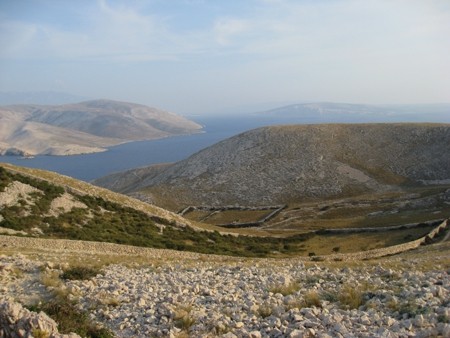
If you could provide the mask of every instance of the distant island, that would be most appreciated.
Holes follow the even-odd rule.
[[[72,155],[105,151],[107,147],[127,142],[133,141],[157,139],[171,136],[191,134],[200,132],[202,127],[198,124],[176,114],[138,104],[106,100],[94,100],[74,104],[54,105],[13,105],[0,107],[0,155],[15,155],[22,156],[45,155]]]

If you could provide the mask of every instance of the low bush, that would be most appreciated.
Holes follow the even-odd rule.
[[[92,338],[113,338],[114,336],[109,329],[99,326],[91,321],[87,313],[80,311],[73,302],[66,299],[55,299],[35,307],[31,307],[30,310],[38,312],[43,311],[54,320],[58,323],[58,329],[60,333],[68,333],[73,332],[83,337]]]
[[[64,270],[63,274],[61,276],[62,279],[71,280],[85,280],[90,279],[94,277],[101,272],[100,270],[88,267],[79,266],[75,266],[67,269],[68,270]]]
[[[269,291],[275,294],[278,293],[282,294],[284,296],[290,295],[295,293],[296,292],[300,289],[300,284],[297,282],[292,282],[286,285],[282,284],[279,284],[275,285],[270,288],[269,287]]]
[[[304,296],[304,303],[305,307],[311,307],[313,306],[318,307],[322,307],[320,297],[317,291],[308,291]]]
[[[356,286],[345,284],[341,289],[338,296],[338,299],[342,307],[346,309],[358,309],[364,302],[363,293],[365,288],[360,286]]]

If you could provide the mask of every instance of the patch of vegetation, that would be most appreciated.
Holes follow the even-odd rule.
[[[446,315],[439,315],[437,319],[438,322],[441,323],[448,323],[446,324],[450,323],[450,317]]]
[[[313,306],[318,307],[322,307],[322,306],[319,294],[318,295],[317,291],[311,290],[313,291],[308,291],[304,296],[304,303],[305,307],[311,307]]]
[[[27,184],[41,191],[42,192],[34,192],[29,195],[33,197],[34,204],[28,206],[30,216],[25,216],[26,204],[25,200],[19,200],[18,205],[2,208],[1,213],[3,217],[3,220],[0,224],[2,226],[16,230],[27,230],[42,223],[42,219],[41,215],[45,214],[49,211],[51,203],[54,199],[60,196],[64,193],[64,188],[52,184],[44,180],[40,180],[27,176],[11,173],[0,166],[0,191],[4,191],[5,188],[14,181],[18,181],[24,184]]]
[[[307,275],[305,280],[305,284],[308,286],[313,286],[318,283],[319,283],[320,277],[315,275]]]
[[[300,284],[297,282],[292,282],[286,285],[284,284],[279,284],[275,285],[270,288],[269,287],[269,292],[271,292],[275,294],[278,293],[283,295],[284,296],[290,295],[295,293],[296,292],[300,289]]]
[[[42,311],[52,318],[58,325],[58,329],[61,334],[74,332],[83,337],[92,338],[114,338],[113,333],[108,329],[100,326],[91,320],[88,313],[79,309],[75,301],[70,299],[70,294],[56,271],[48,271],[42,274],[41,279],[42,284],[52,288],[51,299],[26,307],[30,310],[38,313]],[[34,337],[45,337],[45,331],[33,331]]]
[[[357,286],[346,284],[341,289],[338,296],[338,299],[342,307],[346,309],[358,309],[364,302],[363,294],[365,290],[365,287]]]
[[[36,194],[36,205],[32,206],[31,215],[23,217],[24,206],[15,206],[4,208],[0,212],[4,218],[0,225],[11,229],[27,231],[35,227],[40,228],[44,233],[43,237],[108,242],[120,244],[213,254],[254,257],[281,256],[288,256],[297,254],[303,251],[302,242],[316,235],[312,234],[302,234],[286,238],[252,237],[243,236],[223,235],[218,232],[197,231],[188,227],[178,228],[165,219],[152,217],[144,212],[97,196],[72,194],[74,198],[86,205],[87,209],[75,208],[56,217],[47,215],[52,200],[64,193],[64,188],[50,183],[18,174],[13,174],[1,167],[0,180],[5,186],[15,180],[28,184],[41,190],[43,194]],[[166,225],[163,232],[155,222]]]
[[[62,279],[71,280],[85,280],[90,279],[94,277],[98,274],[101,273],[100,270],[89,267],[83,266],[75,266],[65,270],[61,276]]]
[[[305,303],[304,300],[297,298],[296,298],[289,301],[284,305],[285,309],[285,311],[288,311],[294,309],[301,309],[305,307]]]
[[[192,315],[192,311],[193,309],[192,305],[179,305],[175,311],[174,322],[176,327],[177,327],[184,331],[188,332],[191,327],[195,324],[196,320]]]
[[[418,305],[415,299],[409,299],[405,302],[399,304],[398,312],[399,312],[400,317],[402,317],[406,314],[409,318],[413,318],[417,315],[430,313],[432,311],[430,308],[424,307]]]
[[[257,313],[261,318],[265,318],[271,316],[274,310],[273,306],[267,303],[263,303],[265,304],[260,305],[258,309]]]
[[[102,305],[108,307],[116,307],[120,305],[120,300],[114,296],[111,295],[107,292],[100,292],[97,296],[97,301],[99,305]]]
[[[30,307],[28,308],[32,311],[38,312],[43,311],[54,320],[58,323],[58,329],[60,333],[67,333],[74,332],[83,337],[92,338],[113,338],[114,336],[111,331],[92,322],[86,312],[81,311],[77,308],[75,303],[64,298],[56,298],[48,302],[38,305]]]
[[[0,167],[0,192],[3,192],[8,185],[13,181],[8,171],[2,167]]]
[[[32,330],[32,334],[34,338],[49,338],[50,336],[50,335],[47,331],[35,328],[35,329]]]
[[[61,286],[62,282],[60,278],[59,273],[56,271],[49,271],[41,275],[41,282],[44,286],[49,287],[56,288]]]
[[[3,218],[0,222],[0,226],[32,234],[34,228],[44,233],[33,232],[41,237],[96,241],[147,247],[212,254],[251,257],[285,257],[309,254],[311,261],[322,261],[322,255],[330,254],[330,247],[335,252],[354,252],[357,248],[353,243],[360,242],[367,248],[375,242],[377,247],[403,243],[410,232],[419,232],[416,236],[424,234],[431,228],[409,229],[390,232],[390,237],[382,233],[334,235],[330,234],[321,236],[313,233],[303,233],[287,237],[287,231],[281,236],[271,236],[272,233],[264,233],[267,237],[223,235],[216,231],[198,231],[188,227],[180,228],[162,217],[151,216],[143,211],[134,209],[124,196],[112,199],[109,192],[102,192],[101,197],[89,195],[80,195],[70,192],[73,198],[85,204],[88,208],[74,208],[57,216],[50,216],[48,212],[53,199],[65,192],[64,188],[46,181],[20,174],[14,174],[0,167],[0,190],[15,180],[29,184],[43,192],[33,194],[37,205],[31,206],[24,201],[14,206],[2,208],[0,214]],[[75,180],[39,172],[33,174],[48,178],[50,181],[77,187]],[[323,239],[333,244],[323,246]],[[160,224],[166,226],[162,232]]]
[[[333,303],[337,302],[339,300],[338,296],[336,292],[328,291],[321,293],[321,298],[325,301],[329,301],[327,302]]]

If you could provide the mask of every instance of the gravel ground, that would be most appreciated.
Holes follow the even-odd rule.
[[[436,263],[449,253],[436,251],[432,254],[436,264],[417,255],[392,257],[374,262],[318,264],[289,260],[246,259],[196,255],[184,258],[179,254],[163,251],[154,258],[129,255],[126,264],[106,264],[95,278],[84,281],[66,281],[58,286],[43,282],[42,275],[56,275],[69,265],[88,262],[89,252],[80,252],[77,258],[72,253],[54,252],[50,254],[36,253],[31,256],[19,254],[0,256],[0,299],[31,303],[50,297],[55,288],[67,290],[72,298],[97,321],[112,329],[117,337],[347,337],[450,337],[450,267]],[[120,261],[118,256],[109,260]]]

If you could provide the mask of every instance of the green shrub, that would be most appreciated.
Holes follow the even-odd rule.
[[[90,279],[94,277],[101,272],[97,269],[92,268],[88,267],[76,266],[65,270],[61,276],[62,279],[75,280],[85,280]]]
[[[100,327],[91,321],[87,313],[83,312],[76,308],[75,304],[65,299],[55,299],[48,302],[32,308],[30,309],[37,312],[42,311],[58,323],[58,329],[60,333],[67,333],[74,332],[83,337],[92,338],[113,338],[114,336],[110,330]]]

